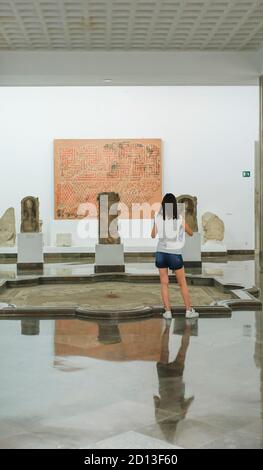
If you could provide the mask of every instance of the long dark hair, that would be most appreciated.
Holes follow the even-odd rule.
[[[162,207],[161,212],[163,216],[163,220],[165,220],[166,216],[169,218],[177,219],[177,201],[175,196],[171,193],[167,193],[163,198],[161,205]]]

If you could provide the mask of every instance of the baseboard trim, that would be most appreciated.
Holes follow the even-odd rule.
[[[27,274],[31,273],[36,274],[43,274],[44,263],[17,263],[17,274]]]
[[[255,255],[255,250],[228,250],[227,253],[229,255],[240,255],[238,254],[245,255]]]
[[[74,252],[72,253],[44,253],[44,262],[52,261],[57,262],[64,260],[71,259],[82,260],[87,259],[91,260],[95,259],[95,253],[88,252],[84,253],[83,252],[79,253]],[[225,257],[233,255],[244,255],[255,256],[256,254],[255,250],[229,250],[226,252],[202,252],[201,254],[202,258],[221,257]],[[146,258],[153,259],[155,255],[155,252],[124,252],[125,260],[136,258]],[[15,262],[17,261],[17,253],[0,253],[0,262],[6,260],[11,260]]]
[[[95,274],[106,273],[124,273],[125,271],[125,265],[94,265],[94,270]]]
[[[184,266],[187,268],[196,268],[200,267],[201,269],[202,265],[202,262],[200,261],[184,261]]]
[[[227,250],[227,252],[219,252],[221,251],[215,252],[216,251],[210,252],[202,252],[201,254],[202,258],[213,257],[225,257],[237,255],[245,256],[249,255],[250,256],[255,256],[255,250]]]

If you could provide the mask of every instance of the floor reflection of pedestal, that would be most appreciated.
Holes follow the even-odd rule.
[[[102,322],[98,322],[98,340],[100,343],[107,344],[116,344],[121,342],[121,338],[120,333],[118,326],[118,324],[114,324],[108,321],[105,322],[101,321]]]
[[[42,274],[43,272],[44,259],[43,254],[43,233],[19,233],[17,237],[18,254],[17,257],[17,270],[18,274],[29,273],[33,273]]]
[[[22,319],[21,322],[21,334],[24,335],[29,335],[31,336],[35,335],[39,335],[40,329],[40,320],[36,319],[29,318],[27,319]]]
[[[123,244],[97,244],[95,248],[95,264],[94,269],[95,273],[123,272],[125,272],[124,257],[124,251]]]

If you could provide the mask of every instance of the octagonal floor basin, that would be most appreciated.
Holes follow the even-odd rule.
[[[86,284],[63,284],[30,286],[11,288],[6,289],[0,296],[0,302],[12,303],[18,307],[33,306],[40,306],[47,307],[52,306],[65,307],[78,306],[85,307],[114,309],[119,308],[135,308],[139,305],[161,305],[162,303],[159,284],[153,283],[142,284],[115,282],[102,282],[104,283]],[[201,305],[209,305],[218,300],[226,300],[231,299],[231,293],[225,293],[216,287],[212,286],[189,286],[192,303],[196,306]],[[171,303],[174,305],[183,305],[180,289],[178,285],[170,285],[170,292]]]

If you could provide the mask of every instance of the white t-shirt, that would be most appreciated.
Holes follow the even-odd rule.
[[[178,219],[167,218],[163,221],[163,215],[159,211],[155,217],[155,222],[157,229],[158,234],[158,238],[159,238],[156,251],[161,252],[173,254],[182,254],[182,247],[184,246],[185,238],[185,231],[183,225],[183,220],[181,215]]]

